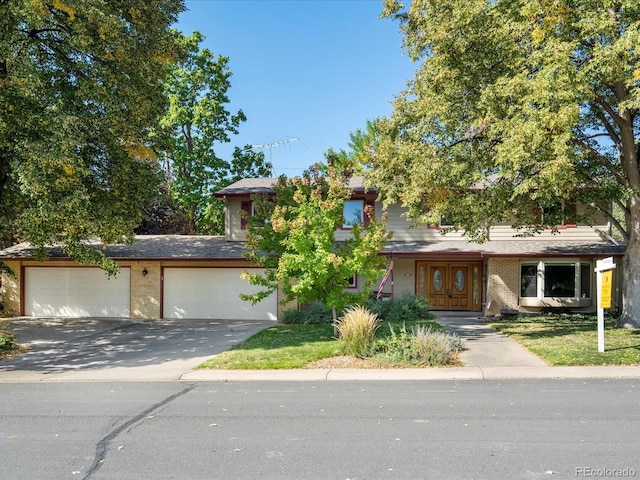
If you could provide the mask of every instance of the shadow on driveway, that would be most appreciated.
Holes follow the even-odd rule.
[[[4,329],[17,334],[19,343],[30,348],[30,352],[0,361],[0,371],[29,371],[41,373],[51,373],[120,367],[139,367],[155,365],[170,361],[217,355],[259,331],[276,323],[272,321],[208,320],[199,319],[164,320],[40,318],[3,319]]]

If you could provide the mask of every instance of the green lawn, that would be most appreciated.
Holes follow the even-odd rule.
[[[324,358],[339,355],[339,344],[333,337],[333,326],[326,325],[279,325],[268,328],[258,333],[241,343],[202,364],[198,368],[241,369],[281,369],[300,368],[310,362]]]
[[[575,366],[594,365],[640,365],[640,330],[615,329],[615,319],[607,318],[605,324],[605,352],[599,354],[597,346],[597,316],[551,314],[535,316],[521,316],[516,319],[493,322],[491,326],[512,338],[551,365]]]
[[[342,355],[338,341],[333,336],[333,326],[328,324],[316,325],[279,325],[268,328],[254,335],[245,341],[203,363],[197,368],[208,369],[286,369],[301,368],[314,361]],[[435,329],[441,329],[440,325],[431,321],[406,322],[407,328],[415,324],[431,325]],[[378,335],[387,335],[389,331],[388,323],[383,322],[378,329]]]

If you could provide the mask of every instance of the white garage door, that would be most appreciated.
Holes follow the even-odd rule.
[[[25,272],[25,314],[29,316],[70,317],[130,317],[130,268],[122,268],[116,277],[108,277],[103,270],[96,268],[66,267],[26,267]]]
[[[251,285],[240,277],[245,269],[233,268],[165,268],[163,276],[163,318],[189,318],[220,319],[259,320],[265,319],[276,320],[277,316],[277,297],[275,293],[255,305],[240,299],[240,293],[249,294],[259,291],[259,288]],[[252,272],[260,269],[251,269]]]

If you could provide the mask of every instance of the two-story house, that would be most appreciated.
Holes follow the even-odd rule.
[[[296,305],[281,305],[279,291],[256,305],[241,301],[239,293],[252,293],[257,289],[241,278],[242,272],[253,267],[243,256],[247,227],[242,211],[252,214],[252,194],[271,193],[275,179],[243,179],[216,193],[215,197],[226,205],[226,235],[216,237],[171,235],[139,236],[133,245],[111,245],[102,250],[105,255],[115,260],[121,268],[118,276],[109,278],[97,267],[76,264],[58,248],[50,248],[46,262],[37,261],[33,247],[27,244],[15,245],[0,252],[0,259],[14,271],[16,277],[0,277],[0,301],[4,302],[4,316],[177,318],[246,319],[276,319],[283,310]],[[395,234],[382,253],[393,266],[380,293],[394,298],[407,293],[427,296],[435,310],[445,310],[496,313],[505,308],[528,312],[547,307],[565,307],[573,310],[592,311],[596,308],[594,265],[597,259],[612,256],[619,262],[625,248],[608,237],[609,227],[605,218],[598,218],[594,226],[572,224],[558,225],[559,235],[547,231],[536,237],[518,238],[508,224],[493,227],[488,243],[478,244],[468,242],[461,233],[442,234],[443,225],[412,227],[399,206],[391,206],[387,211],[387,228]],[[375,190],[365,188],[361,178],[354,177],[350,185],[352,196],[344,205],[345,222],[337,231],[337,240],[347,238],[354,223],[361,222],[365,205],[372,205],[378,219],[383,213]],[[358,289],[362,283],[355,274],[351,288]],[[615,269],[616,285],[620,285],[621,269]],[[619,291],[613,303],[619,302]],[[103,248],[96,241],[95,248]]]
[[[557,227],[558,233],[548,231],[534,237],[521,237],[507,224],[492,227],[488,242],[480,244],[467,241],[461,232],[441,233],[448,225],[412,226],[400,206],[394,205],[387,209],[387,229],[393,232],[393,237],[381,254],[387,257],[392,266],[389,278],[381,289],[384,296],[397,297],[406,293],[422,295],[428,298],[434,310],[446,310],[497,313],[506,308],[527,312],[538,311],[543,308],[558,307],[579,311],[594,311],[596,307],[595,277],[594,270],[596,260],[613,255],[618,262],[624,253],[624,246],[617,243],[609,236],[611,227],[604,216],[597,218],[594,226],[567,223]],[[247,227],[242,211],[251,214],[251,194],[270,192],[274,179],[244,179],[216,193],[216,197],[224,201],[226,209],[226,240],[230,242],[242,242],[246,239]],[[373,205],[377,220],[382,216],[382,205],[376,201],[376,189],[366,189],[362,177],[353,177],[350,183],[351,199],[345,202],[344,211],[345,222],[336,232],[337,240],[347,238],[351,222],[362,222],[365,205]],[[359,283],[356,275],[352,288],[357,289]]]

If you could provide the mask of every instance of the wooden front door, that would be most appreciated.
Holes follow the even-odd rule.
[[[416,289],[417,293],[425,296],[430,302],[433,309],[439,310],[479,311],[481,306],[480,293],[480,273],[481,263],[477,262],[417,262]]]

